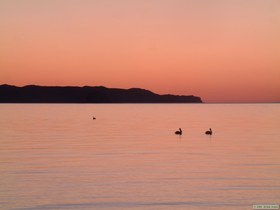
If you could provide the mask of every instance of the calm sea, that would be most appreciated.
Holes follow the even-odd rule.
[[[175,210],[182,209],[239,210],[252,209],[253,204],[280,204],[280,104],[86,104],[0,104],[0,209],[22,210],[91,209],[152,209]],[[184,135],[178,136],[173,133],[181,127]],[[211,127],[214,135],[208,136],[203,133]]]

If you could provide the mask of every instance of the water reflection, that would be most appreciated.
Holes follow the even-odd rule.
[[[279,140],[280,135],[278,126],[280,109],[278,105],[267,106],[235,105],[139,105],[71,105],[1,105],[1,114],[0,125],[1,129],[0,150],[0,198],[3,209],[156,209],[248,209],[255,203],[277,203],[280,194],[279,179],[280,175]],[[178,136],[174,136],[174,125],[180,125],[184,133]],[[210,124],[216,133],[208,136],[203,133]],[[98,113],[98,120],[94,121],[89,117],[93,113]],[[256,132],[247,132],[255,128]]]

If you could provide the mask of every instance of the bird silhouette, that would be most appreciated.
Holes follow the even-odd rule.
[[[179,128],[179,131],[175,131],[175,134],[178,135],[182,135],[182,130],[183,129]]]
[[[210,128],[209,130],[204,133],[207,135],[212,135],[212,129]]]

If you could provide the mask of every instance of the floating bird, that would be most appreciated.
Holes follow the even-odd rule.
[[[207,135],[212,135],[212,129],[210,128],[209,130],[204,133]]]
[[[93,115],[93,120],[95,120],[96,119]]]
[[[183,129],[179,128],[179,131],[175,131],[175,134],[178,135],[182,135],[182,130]]]

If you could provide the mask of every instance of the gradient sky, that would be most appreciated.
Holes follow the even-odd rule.
[[[10,84],[20,86],[29,84],[70,86],[99,85],[123,88],[140,87],[161,94],[167,93],[187,95],[191,94],[199,96],[206,102],[280,102],[280,0],[274,0],[23,0],[0,0],[0,84]]]

